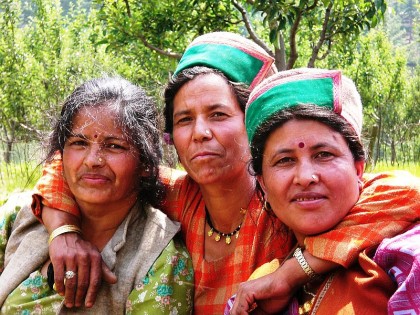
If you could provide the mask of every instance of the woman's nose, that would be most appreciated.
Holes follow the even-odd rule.
[[[213,136],[213,134],[210,128],[205,123],[198,121],[197,121],[194,127],[193,134],[193,139],[196,141],[203,141],[211,139]]]
[[[320,180],[320,175],[317,171],[312,165],[311,163],[301,163],[296,169],[296,170],[293,182],[294,184],[299,185],[306,187],[312,184],[318,183]]]
[[[90,167],[100,167],[104,165],[105,161],[105,157],[99,144],[92,144],[89,148],[86,153],[85,160],[85,164],[89,166]]]

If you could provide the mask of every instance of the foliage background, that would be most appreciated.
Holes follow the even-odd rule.
[[[397,1],[334,0],[275,0],[243,0],[155,0],[145,1],[123,0],[33,0],[28,2],[19,0],[0,0],[0,154],[0,197],[15,188],[31,187],[38,177],[40,169],[34,167],[43,161],[42,145],[48,138],[48,133],[64,99],[76,85],[87,79],[106,73],[119,74],[144,87],[162,106],[161,95],[165,83],[175,67],[184,49],[197,35],[212,31],[225,30],[237,32],[254,40],[275,57],[278,70],[304,66],[342,69],[356,84],[362,97],[365,121],[364,132],[370,156],[370,171],[379,168],[407,168],[417,172],[420,153],[419,138],[420,115],[419,98],[420,89],[419,10],[418,0]],[[172,150],[166,146],[167,163],[174,165],[176,159]]]

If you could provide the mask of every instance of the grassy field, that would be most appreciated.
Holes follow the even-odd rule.
[[[3,162],[0,162],[0,205],[5,201],[10,193],[32,189],[39,178],[41,173],[41,169],[35,162],[23,163],[15,163],[7,164]],[[399,166],[397,165],[392,166],[383,162],[376,164],[374,169],[367,167],[366,172],[373,173],[377,173],[390,170],[406,170],[420,178],[420,163],[413,163]]]
[[[412,163],[401,165],[393,165],[393,167],[390,163],[380,162],[381,163],[377,163],[373,169],[367,165],[366,172],[373,173],[378,173],[386,171],[395,170],[405,170],[418,177],[420,177],[420,163]]]
[[[7,199],[7,197],[10,193],[23,191],[32,189],[39,178],[41,173],[41,169],[36,162],[18,163],[13,163],[7,164],[3,162],[0,162],[0,205]]]

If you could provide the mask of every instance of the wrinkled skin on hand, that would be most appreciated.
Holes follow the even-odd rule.
[[[287,306],[295,291],[289,284],[288,282],[280,278],[277,271],[273,273],[262,277],[255,280],[251,280],[240,284],[233,307],[230,314],[239,315],[248,315],[253,308],[255,302],[257,305],[256,309],[250,313],[254,314],[276,314]]]
[[[106,265],[103,261],[100,253],[97,248],[90,243],[82,239],[80,235],[76,233],[65,233],[54,238],[50,245],[49,250],[50,258],[54,268],[54,278],[56,290],[60,295],[65,297],[65,304],[67,308],[78,307],[84,305],[89,308],[93,306],[102,280],[112,284],[117,283],[117,278]],[[67,279],[64,286],[64,278],[65,272],[70,270],[76,272],[76,276],[71,279]]]

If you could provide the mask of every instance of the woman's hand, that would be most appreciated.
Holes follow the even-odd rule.
[[[82,239],[80,235],[76,233],[65,233],[55,237],[51,242],[49,248],[49,253],[52,264],[53,264],[55,288],[60,295],[65,297],[65,305],[70,308],[74,306],[79,307],[84,304],[87,307],[92,307],[95,302],[97,293],[100,287],[102,279],[111,284],[116,283],[117,278],[106,265],[103,261],[98,249],[90,243]],[[61,226],[69,224],[71,225],[80,226],[79,218],[76,217],[66,212],[57,210],[44,206],[42,212],[42,219],[45,226],[50,234],[55,229]],[[72,271],[76,274],[73,278],[65,279],[65,271]],[[64,279],[66,280],[65,286]]]
[[[279,268],[276,272],[262,277],[255,280],[251,280],[240,284],[239,289],[236,295],[234,304],[229,314],[241,315],[245,315],[251,312],[254,314],[273,314],[277,313],[286,307],[294,292],[294,291],[287,282],[280,279],[278,272],[281,268]]]
[[[303,270],[295,257],[286,260],[276,271],[257,279],[245,282],[240,285],[235,301],[230,314],[246,314],[250,312],[257,306],[258,307],[251,314],[275,314],[287,307],[290,300],[293,296],[296,290],[309,281],[310,279]],[[320,259],[313,256],[305,250],[303,254],[309,265],[319,274],[323,274],[332,271],[340,266],[336,263]]]
[[[117,278],[106,265],[103,261],[98,249],[90,243],[83,240],[79,234],[75,233],[65,233],[54,238],[50,245],[49,250],[50,258],[53,264],[54,270],[54,278],[56,290],[59,294],[65,297],[65,303],[66,307],[71,308],[74,306],[79,307],[84,304],[88,308],[94,305],[98,291],[100,287],[102,279],[111,284],[116,283]],[[65,278],[66,271],[73,271],[76,275],[72,278]]]

